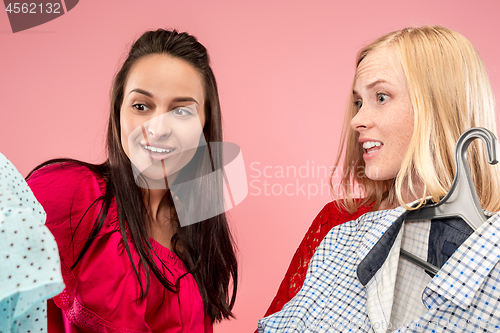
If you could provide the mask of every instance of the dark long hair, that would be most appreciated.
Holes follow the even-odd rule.
[[[208,149],[200,147],[192,160],[204,159],[208,156],[213,169],[219,170],[222,166],[222,152],[220,144],[209,144],[213,142],[222,142],[221,114],[216,81],[210,66],[207,50],[193,35],[160,29],[144,33],[132,46],[127,58],[114,78],[111,94],[111,104],[107,135],[107,159],[103,164],[95,165],[79,161],[64,159],[50,160],[36,167],[27,178],[36,170],[50,164],[71,162],[86,166],[96,174],[104,178],[107,185],[104,196],[98,200],[102,205],[101,212],[87,241],[72,268],[76,267],[103,225],[113,198],[116,198],[120,230],[130,260],[134,268],[141,290],[140,298],[144,298],[149,291],[150,279],[150,272],[170,291],[176,292],[180,281],[168,281],[154,262],[155,254],[148,237],[148,228],[145,222],[147,211],[143,198],[143,190],[136,184],[130,162],[121,145],[120,111],[124,96],[124,87],[131,68],[139,59],[152,54],[164,54],[184,60],[196,69],[202,76],[205,92],[205,124],[203,130]],[[226,215],[223,213],[201,222],[178,228],[172,239],[173,250],[182,260],[197,282],[204,303],[205,311],[213,323],[233,316],[232,311],[236,297],[238,270],[234,242],[227,222]],[[205,188],[214,189],[213,193],[221,193],[222,181],[221,177],[208,179]],[[126,229],[128,228],[131,241],[140,257],[137,268],[133,261],[127,239]],[[211,195],[205,194],[202,205],[219,204],[219,200],[213,200]],[[141,264],[144,269],[147,283],[144,287],[140,278]],[[162,200],[161,204],[173,205],[171,196],[167,190],[166,200]]]

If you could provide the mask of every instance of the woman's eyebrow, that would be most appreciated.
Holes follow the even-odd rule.
[[[380,84],[385,83],[389,84],[386,80],[380,79],[378,80],[377,80],[371,83],[366,86],[367,89],[371,89],[377,85]]]
[[[371,83],[366,86],[366,90],[370,90],[371,89],[379,84],[390,84],[390,83],[383,79],[379,79]],[[353,93],[354,95],[358,95],[358,92],[354,89],[353,88]]]
[[[194,98],[190,97],[177,97],[172,100],[172,102],[193,102],[199,105],[199,104]]]
[[[172,102],[193,102],[199,105],[199,103],[194,98],[190,97],[177,97],[173,99]],[[133,88],[129,93],[129,94],[134,92],[139,93],[151,98],[153,97],[153,94],[149,92],[139,88]]]
[[[129,93],[129,94],[134,92],[142,94],[148,97],[152,97],[152,94],[151,93],[139,88],[134,88],[136,89],[132,89]]]

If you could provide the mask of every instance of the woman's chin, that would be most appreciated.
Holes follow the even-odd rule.
[[[143,188],[160,189],[165,189],[169,188],[171,184],[173,184],[176,178],[177,178],[178,172],[163,172],[163,170],[145,170],[136,173],[135,177],[137,185]]]
[[[169,179],[161,178],[157,179],[148,177],[146,175],[140,174],[139,175],[135,177],[136,183],[139,187],[147,189],[168,189],[169,187]]]

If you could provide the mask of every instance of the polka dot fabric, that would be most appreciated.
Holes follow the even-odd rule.
[[[21,175],[4,155],[0,154],[0,333],[13,332],[41,332],[46,331],[47,324],[46,315],[46,299],[55,296],[63,290],[64,286],[60,270],[59,258],[56,241],[44,224],[46,217],[44,210],[38,202]]]

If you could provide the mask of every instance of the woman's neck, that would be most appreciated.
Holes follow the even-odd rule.
[[[167,191],[166,189],[149,189],[145,194],[144,196],[145,200],[145,204],[148,211],[148,214],[152,220],[156,220],[157,218],[160,205]]]
[[[148,224],[149,236],[159,243],[163,246],[172,250],[171,243],[171,239],[176,231],[175,225],[171,217],[173,208],[168,205],[164,199],[165,196],[168,190],[164,189],[149,189],[149,200],[147,200],[147,193],[145,197],[145,203],[148,213]]]
[[[410,191],[409,187],[406,187],[401,190],[401,197],[404,203],[408,204],[423,197],[425,185],[422,181],[414,181],[412,185],[413,185],[414,192]],[[382,210],[393,209],[401,205],[395,192],[395,190],[393,187],[393,193],[383,200],[380,205],[378,210]]]

